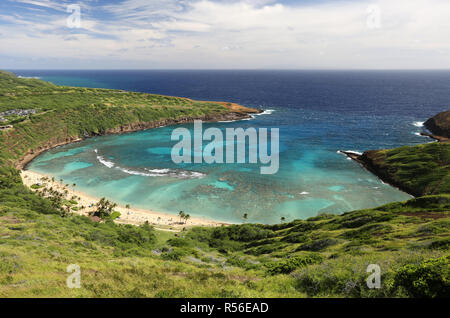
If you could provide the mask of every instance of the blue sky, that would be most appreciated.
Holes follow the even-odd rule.
[[[450,1],[446,0],[320,0],[110,0],[1,0],[0,5],[0,69],[122,69],[360,69],[450,69]],[[68,10],[68,5],[80,6],[80,25],[74,24],[77,20],[73,10]]]

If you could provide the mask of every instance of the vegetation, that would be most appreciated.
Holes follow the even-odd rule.
[[[13,129],[6,130],[0,133],[0,165],[11,165],[21,158],[30,150],[37,150],[50,144],[57,144],[80,138],[122,129],[128,125],[137,126],[170,120],[174,121],[186,118],[199,118],[212,117],[222,114],[230,113],[230,104],[196,101],[190,99],[104,89],[97,89],[57,86],[40,80],[19,78],[7,72],[0,71],[0,112],[13,109],[34,109],[38,113],[32,114],[13,125]],[[253,111],[242,107],[246,111]]]
[[[442,257],[441,258],[428,260],[418,265],[414,264],[408,264],[398,270],[394,278],[394,285],[399,286],[405,289],[406,293],[414,297],[446,297],[446,298],[450,297],[450,256]]]
[[[412,146],[406,146],[394,149],[387,150],[367,151],[359,159],[367,164],[370,169],[387,181],[416,196],[430,195],[435,194],[450,193],[450,143],[429,143],[424,145]]]
[[[121,215],[120,214],[119,212],[114,211],[114,208],[118,205],[116,204],[111,202],[105,198],[101,198],[99,202],[96,205],[96,209],[90,214],[97,217],[98,217],[102,219],[108,219],[112,217],[114,219]]]
[[[176,234],[154,230],[148,223],[141,226],[119,225],[111,221],[96,223],[85,217],[72,215],[62,218],[57,214],[45,214],[28,209],[2,206],[0,210],[0,253],[2,260],[0,267],[0,296],[15,297],[73,297],[345,297],[445,297],[449,294],[448,273],[449,266],[448,239],[450,220],[449,211],[433,212],[417,209],[411,214],[406,201],[402,207],[396,206],[394,212],[387,206],[376,209],[350,212],[340,216],[327,215],[273,226],[249,224],[212,228],[195,228]],[[70,264],[79,264],[82,272],[82,289],[70,289],[66,287],[66,267]],[[378,264],[382,269],[381,289],[369,289],[366,284],[367,274],[366,269],[369,264]],[[443,211],[450,201],[449,196],[442,196]],[[435,243],[447,239],[447,246]]]
[[[125,124],[224,112],[228,109],[220,104],[198,102],[177,98],[112,90],[60,87],[34,79],[19,79],[7,72],[0,72],[0,111],[17,108],[37,109],[38,113],[24,118],[11,129],[0,133],[0,297],[449,297],[450,196],[448,177],[448,147],[442,144],[431,144],[379,152],[377,162],[400,182],[406,182],[428,195],[371,209],[349,212],[342,215],[321,215],[305,220],[298,220],[275,225],[246,224],[215,228],[197,227],[177,233],[156,230],[147,223],[139,227],[114,223],[114,204],[104,199],[97,205],[96,214],[104,220],[96,223],[87,217],[73,215],[78,200],[42,184],[34,186],[34,193],[23,185],[19,174],[14,166],[24,155],[47,145],[104,132]],[[66,286],[67,268],[72,263],[81,267],[81,289],[71,289]],[[381,289],[371,289],[366,286],[368,264],[378,264],[381,269]],[[180,222],[188,220],[188,214],[180,211]]]

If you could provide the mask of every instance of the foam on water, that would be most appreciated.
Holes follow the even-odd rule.
[[[130,175],[149,177],[159,177],[168,176],[178,178],[202,178],[206,175],[199,172],[191,171],[187,171],[171,169],[156,169],[142,168],[140,170],[118,166],[112,161],[105,160],[103,156],[97,154],[96,158],[100,163],[108,168],[114,168],[120,170],[120,171]],[[98,150],[94,149],[94,153],[98,154]]]
[[[98,155],[96,157],[99,162],[105,166],[109,168],[113,168],[115,164],[111,161],[105,160],[103,156]],[[96,149],[93,151],[97,154],[98,152],[98,150]]]
[[[260,165],[240,164],[173,164],[170,151],[176,142],[171,142],[170,137],[174,127],[166,127],[124,135],[98,137],[48,151],[37,158],[29,165],[30,169],[64,179],[68,183],[76,183],[79,189],[96,197],[107,197],[118,203],[176,214],[182,209],[193,216],[200,216],[228,222],[242,222],[242,214],[247,213],[249,222],[279,223],[282,216],[288,221],[324,213],[340,213],[379,206],[390,202],[408,200],[410,196],[382,182],[355,162],[336,153],[337,149],[355,149],[357,154],[370,149],[388,149],[427,142],[416,135],[424,128],[422,120],[441,112],[450,98],[450,72],[321,72],[235,71],[231,72],[211,71],[88,71],[31,71],[18,73],[23,76],[38,76],[62,85],[73,85],[110,88],[187,97],[200,100],[221,100],[266,110],[245,120],[222,123],[205,123],[203,128],[280,128],[280,169],[276,175],[260,175]],[[182,126],[192,131],[194,125],[186,124]]]
[[[269,115],[273,113],[274,111],[275,113],[275,110],[269,109],[265,110],[261,113],[252,115],[254,116]]]

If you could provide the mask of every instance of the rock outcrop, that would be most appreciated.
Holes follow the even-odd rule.
[[[450,110],[439,114],[429,119],[424,125],[434,134],[422,134],[440,141],[437,143],[432,143],[386,150],[369,150],[361,154],[345,151],[339,151],[360,164],[369,171],[378,176],[381,180],[406,192],[414,196],[419,196],[445,193],[449,192],[450,168],[449,164],[450,160]]]
[[[433,133],[434,137],[443,137],[447,139],[450,139],[450,110],[448,110],[440,113],[433,117],[429,119],[424,123],[425,127]],[[438,140],[440,139],[438,138],[434,138]]]

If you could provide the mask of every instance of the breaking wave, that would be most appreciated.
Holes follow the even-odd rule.
[[[262,113],[254,114],[249,115],[253,118],[255,118],[255,116],[268,115],[273,114],[271,113],[275,112],[275,110],[267,109],[268,110],[264,110]]]
[[[345,155],[347,153],[355,154],[360,156],[364,154],[363,153],[356,151],[352,150],[348,150],[344,151],[338,150],[337,153]]]
[[[239,121],[246,121],[251,120],[256,118],[256,116],[267,115],[271,114],[276,110],[272,110],[268,109],[270,110],[265,110],[261,113],[256,114],[252,114],[248,115],[251,117],[247,118],[239,119],[235,120],[231,120],[219,121],[219,123],[229,123]]]
[[[98,155],[98,152],[96,148],[95,150],[94,150],[97,155],[96,157],[99,162],[105,166],[109,168],[113,168],[115,164],[113,162],[105,160],[103,156]]]
[[[103,156],[98,155],[98,149],[94,149],[94,151],[97,155],[96,157],[99,162],[103,165],[109,168],[114,168],[119,170],[127,174],[132,175],[151,177],[156,177],[167,176],[184,179],[202,178],[206,176],[205,174],[199,172],[182,170],[170,169],[164,168],[166,169],[159,169],[137,168],[127,168],[116,166],[114,162],[105,160]]]

